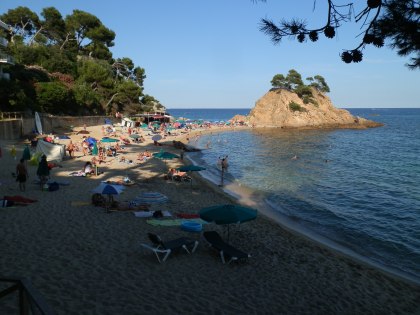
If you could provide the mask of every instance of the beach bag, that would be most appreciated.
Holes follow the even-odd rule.
[[[51,191],[55,191],[59,190],[59,184],[56,182],[52,182],[54,183],[50,183],[48,187],[48,190]]]

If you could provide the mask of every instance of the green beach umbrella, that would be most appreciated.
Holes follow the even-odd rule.
[[[92,154],[93,156],[97,156],[98,154],[98,150],[97,143],[95,142],[93,143]]]
[[[167,160],[175,158],[179,158],[180,157],[176,154],[169,152],[163,151],[159,151],[161,152],[153,153],[153,157],[164,160]]]
[[[229,224],[241,223],[256,219],[257,215],[257,210],[255,209],[239,205],[227,204],[222,204],[224,205],[219,205],[203,208],[199,212],[200,218],[208,222],[213,222],[219,225],[228,225],[228,241],[229,239]]]
[[[185,165],[178,168],[177,170],[183,172],[190,172],[206,170],[206,168],[199,166],[191,164],[189,165]],[[192,190],[192,176],[190,180],[191,188]]]
[[[101,142],[106,143],[112,143],[121,141],[118,139],[105,137],[101,139]]]

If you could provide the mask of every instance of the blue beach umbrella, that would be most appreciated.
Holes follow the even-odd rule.
[[[122,185],[115,185],[104,183],[100,183],[100,185],[96,187],[96,188],[92,190],[93,193],[97,193],[105,195],[108,195],[108,201],[106,204],[105,209],[106,207],[106,212],[108,212],[109,207],[112,203],[113,199],[112,195],[118,195],[122,193],[125,187]]]
[[[122,193],[125,187],[122,185],[115,185],[104,183],[100,183],[100,185],[96,187],[96,188],[92,190],[93,193],[97,193],[107,195],[117,195]]]

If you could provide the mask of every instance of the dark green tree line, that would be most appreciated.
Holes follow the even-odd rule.
[[[302,100],[306,104],[311,103],[317,106],[317,104],[313,97],[313,89],[318,90],[316,91],[323,93],[327,93],[331,91],[325,80],[322,76],[318,75],[311,77],[305,79],[310,82],[309,85],[305,85],[303,81],[300,73],[293,69],[291,69],[285,77],[283,74],[276,74],[271,81],[271,83],[274,89],[286,89],[297,94]]]
[[[2,111],[36,110],[56,114],[111,114],[117,111],[132,113],[151,110],[163,106],[156,100],[148,104],[141,101],[144,97],[143,86],[146,77],[145,69],[134,65],[133,61],[128,57],[114,59],[109,48],[113,46],[116,34],[105,26],[95,15],[75,9],[70,15],[63,17],[58,10],[53,7],[44,8],[39,16],[28,8],[20,6],[0,15],[0,20],[10,25],[10,29],[0,34],[9,40],[8,50],[16,62],[14,66],[10,66],[6,71],[11,74],[11,81],[2,80],[0,90],[0,102]]]

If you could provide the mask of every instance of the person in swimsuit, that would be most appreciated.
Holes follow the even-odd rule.
[[[29,176],[27,169],[24,163],[25,160],[22,158],[18,164],[17,163],[16,170],[17,177],[16,179],[19,183],[19,187],[20,191],[25,191],[26,189],[26,181]]]

